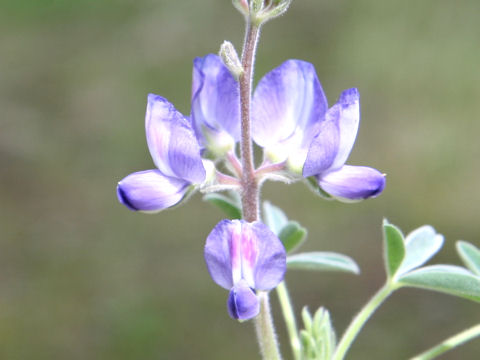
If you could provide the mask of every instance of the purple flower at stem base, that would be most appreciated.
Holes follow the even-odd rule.
[[[212,278],[217,284],[230,291],[227,303],[228,312],[231,317],[242,321],[250,319],[258,315],[260,306],[256,291],[267,291],[276,287],[283,279],[286,269],[286,253],[282,244],[275,234],[265,225],[260,222],[249,223],[243,220],[224,220],[217,224],[207,238],[204,254],[207,267]]]

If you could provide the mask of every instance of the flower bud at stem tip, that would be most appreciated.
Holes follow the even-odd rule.
[[[240,76],[244,73],[244,70],[237,53],[232,43],[228,41],[224,41],[220,48],[219,54],[224,64],[228,69],[234,78],[238,80]]]

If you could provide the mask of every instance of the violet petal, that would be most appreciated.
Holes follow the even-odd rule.
[[[361,166],[352,166],[346,165],[338,170],[330,172],[322,176],[319,176],[319,186],[329,194],[340,199],[351,200],[360,200],[378,196],[383,190],[385,186],[385,176],[377,170],[373,168]]]
[[[241,281],[245,281],[251,288],[262,290],[269,290],[273,288],[283,279],[286,269],[286,254],[283,245],[273,232],[265,225],[259,222],[249,223],[242,220],[224,220],[217,224],[207,238],[204,254],[208,270],[213,280],[219,285],[227,289]]]
[[[234,319],[241,320],[248,320],[255,317],[259,314],[260,308],[259,301],[255,293],[248,285],[244,280],[242,280],[234,286],[231,290],[227,302],[227,307],[229,315]]]
[[[307,177],[320,174],[331,168],[337,155],[340,141],[339,116],[340,111],[338,106],[334,106],[327,112],[325,121],[320,124],[318,133],[311,143],[303,168],[303,176]]]
[[[205,147],[207,140],[204,135],[205,130],[214,133],[221,133],[217,136],[222,136],[221,132],[226,132],[237,142],[240,138],[240,107],[239,84],[230,73],[217,55],[210,54],[203,57],[194,59],[192,91],[192,122],[197,136],[200,140],[202,146]]]
[[[159,211],[177,204],[184,196],[187,191],[190,184],[189,182],[179,179],[165,176],[157,169],[137,172],[130,174],[119,182],[117,188],[117,196],[119,201],[132,211],[145,211],[152,212]]]
[[[233,285],[231,250],[230,242],[231,242],[233,222],[229,220],[223,220],[218,223],[210,233],[207,238],[204,252],[204,256],[209,273],[212,278],[217,284],[226,289],[231,289]]]
[[[339,108],[339,117],[338,121],[340,134],[339,139],[339,143],[336,157],[330,169],[335,170],[341,168],[345,163],[353,147],[358,130],[360,118],[359,97],[359,92],[355,87],[342,92],[337,102],[334,106]]]
[[[260,222],[255,222],[251,224],[250,223],[252,231],[256,238],[258,253],[254,271],[255,285],[255,289],[260,290],[269,290],[274,288],[283,280],[286,270],[286,252],[284,246],[275,234],[264,224]]]
[[[311,130],[317,122],[322,120],[327,108],[327,101],[312,64],[298,60],[288,60],[264,76],[259,83],[254,94],[252,104],[252,135],[255,142],[259,145],[267,148],[275,145],[293,136],[297,132],[301,133],[300,140],[296,142],[299,147],[303,142],[309,143],[314,134]],[[312,137],[304,142],[305,137]]]
[[[184,116],[175,109],[173,105],[164,98],[153,94],[149,94],[146,115],[146,134],[148,146],[152,157],[155,164],[162,173],[167,176],[179,178],[194,183],[200,183],[204,181],[206,175],[201,158],[199,145],[189,122]]]

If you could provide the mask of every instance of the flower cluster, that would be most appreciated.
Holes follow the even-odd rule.
[[[359,94],[357,89],[349,89],[342,92],[337,102],[329,109],[327,100],[312,64],[298,60],[288,60],[264,76],[253,93],[251,115],[253,140],[264,149],[265,165],[274,164],[298,179],[302,177],[313,179],[322,191],[338,199],[348,201],[365,199],[378,195],[385,187],[385,176],[378,171],[368,167],[344,165],[354,144],[359,124]],[[209,159],[218,161],[235,155],[235,147],[240,138],[240,103],[239,84],[217,55],[209,55],[194,60],[191,108],[190,117],[182,115],[164,97],[149,94],[145,121],[147,142],[156,169],[132,173],[118,183],[117,194],[119,201],[132,211],[156,212],[177,204],[192,190],[213,182],[205,168],[215,167]],[[233,318],[244,320],[256,316],[259,308],[255,290],[270,290],[280,282],[285,271],[285,251],[280,241],[266,226],[258,222],[225,221],[217,225],[209,236],[205,250],[206,263],[212,277],[217,284],[230,290],[228,309]]]

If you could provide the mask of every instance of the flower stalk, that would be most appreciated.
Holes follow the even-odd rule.
[[[260,33],[260,25],[252,22],[250,17],[246,22],[246,31],[244,44],[241,60],[243,71],[239,78],[240,96],[241,132],[240,147],[242,171],[241,183],[242,187],[241,198],[242,204],[243,218],[250,223],[259,220],[259,184],[255,172],[254,158],[251,131],[251,119],[250,114],[251,106],[253,71],[256,49]],[[258,340],[263,359],[267,360],[280,360],[281,357],[272,319],[268,295],[268,293],[259,293],[260,305],[260,313],[255,319],[255,326]]]
[[[347,352],[354,341],[365,324],[372,315],[396,288],[388,281],[371,299],[355,317],[352,321],[343,335],[338,345],[332,358],[332,360],[343,360]]]
[[[257,43],[260,31],[259,26],[255,25],[249,20],[247,20],[245,41],[243,49],[241,62],[244,72],[239,78],[240,92],[241,130],[241,139],[240,143],[242,171],[242,200],[243,216],[246,221],[251,222],[258,220],[259,216],[259,192],[258,183],[255,176],[253,149],[251,134],[251,121],[250,114],[252,86],[253,68]]]
[[[414,357],[409,360],[428,360],[433,359],[454,348],[465,343],[466,342],[480,336],[480,323],[474,326],[445,340],[439,344],[421,354]]]
[[[302,349],[297,327],[296,322],[295,316],[293,308],[288,292],[285,282],[283,281],[278,285],[276,289],[279,301],[282,311],[288,333],[290,339],[290,343],[294,359],[297,360],[302,360]]]
[[[281,360],[281,357],[275,332],[273,325],[273,321],[270,308],[268,293],[266,291],[258,294],[260,301],[260,313],[255,319],[255,327],[262,356],[264,360]]]

